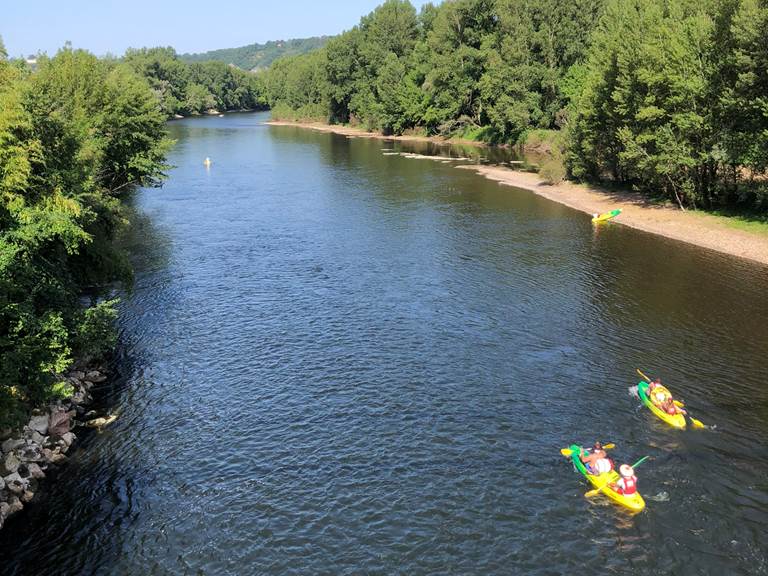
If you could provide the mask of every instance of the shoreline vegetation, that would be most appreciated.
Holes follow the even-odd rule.
[[[637,229],[737,257],[768,265],[768,227],[756,231],[733,228],[733,219],[696,211],[682,211],[670,204],[655,204],[639,193],[613,190],[567,181],[549,185],[539,174],[496,165],[463,164],[455,167],[475,171],[487,178],[512,187],[523,189],[588,214],[605,212],[617,208],[622,208],[622,214],[616,222]],[[266,123],[273,126],[289,126],[339,134],[349,137],[357,137],[399,141],[428,141],[443,145],[457,144],[483,146],[489,145],[467,140],[411,135],[389,136],[355,127],[325,124],[317,122],[297,122],[281,120],[271,120]]]
[[[116,343],[117,291],[132,284],[132,269],[127,255],[117,242],[130,224],[123,200],[132,188],[159,186],[166,174],[165,155],[174,143],[167,137],[166,119],[157,91],[128,62],[99,58],[87,52],[66,46],[53,57],[40,56],[34,71],[22,62],[9,60],[0,40],[0,525],[33,500],[47,469],[63,462],[74,439],[75,417],[94,426],[106,424],[113,417],[95,418],[84,409],[97,389],[107,385],[103,359],[113,353]]]
[[[539,169],[546,180],[555,184],[567,179],[613,189],[635,190],[689,209],[740,214],[757,225],[768,222],[768,51],[768,4],[759,0],[581,0],[565,3],[549,0],[460,0],[424,5],[418,12],[408,0],[386,0],[349,30],[329,40],[326,46],[310,53],[276,60],[262,76],[265,100],[277,120],[317,120],[324,123],[356,126],[386,135],[422,134],[518,146],[536,140],[551,153]]]

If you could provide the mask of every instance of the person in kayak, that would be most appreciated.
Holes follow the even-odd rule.
[[[685,415],[686,411],[675,404],[674,400],[671,396],[667,396],[665,400],[659,405],[659,408],[671,415],[681,414]]]
[[[597,475],[604,473],[609,472],[613,469],[613,464],[610,459],[607,458],[607,454],[603,448],[601,442],[595,442],[593,448],[589,450],[582,449],[580,456],[581,461],[585,464],[585,467],[590,474]]]
[[[619,469],[621,477],[617,482],[610,485],[611,489],[620,494],[625,495],[635,494],[637,491],[637,479],[631,466],[627,464],[622,464]]]

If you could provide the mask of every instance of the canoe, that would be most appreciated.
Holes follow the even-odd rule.
[[[685,416],[682,414],[671,415],[658,408],[649,398],[649,384],[644,381],[638,382],[638,393],[643,403],[659,418],[671,426],[680,429],[686,429],[686,423]],[[664,391],[669,395],[671,395],[670,391],[661,385],[657,388]]]
[[[592,222],[602,222],[607,221],[619,215],[623,211],[620,209],[616,209],[609,212],[600,214],[592,218]]]
[[[610,488],[610,484],[616,482],[620,477],[616,470],[606,473],[595,475],[589,473],[580,459],[581,447],[578,445],[570,445],[572,464],[586,477],[595,488],[601,488],[601,493],[616,503],[627,508],[633,512],[639,512],[643,510],[645,506],[645,502],[639,492],[629,495],[623,495]]]

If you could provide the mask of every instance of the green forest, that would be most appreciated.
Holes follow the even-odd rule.
[[[259,109],[264,106],[262,95],[264,91],[259,76],[218,61],[209,61],[188,63],[181,60],[173,48],[168,47],[128,49],[122,60],[136,72],[145,78],[159,99],[163,111],[167,116],[201,114],[209,110],[223,111]]]
[[[235,48],[218,49],[200,53],[185,53],[178,56],[182,61],[190,63],[195,62],[215,61],[233,65],[243,70],[248,70],[252,71],[266,69],[278,58],[302,54],[321,48],[327,43],[329,37],[323,36],[307,38],[273,41],[269,41],[263,44],[256,43]]]
[[[116,247],[115,240],[127,223],[122,199],[133,185],[151,186],[159,183],[165,169],[165,154],[171,144],[165,132],[166,117],[146,79],[126,63],[103,60],[83,51],[64,48],[54,58],[40,57],[35,73],[21,62],[10,62],[0,41],[0,429],[19,421],[29,408],[58,395],[68,395],[67,385],[57,383],[55,378],[77,358],[100,355],[111,348],[116,338],[111,324],[116,316],[115,301],[109,298],[116,283],[130,280],[131,271],[125,254]]]
[[[419,13],[407,0],[387,0],[350,30],[330,40],[323,49],[275,61],[264,76],[265,97],[276,118],[353,124],[388,134],[411,133],[462,137],[498,144],[519,144],[534,136],[552,141],[552,160],[544,167],[551,182],[565,177],[636,190],[688,207],[710,209],[734,207],[765,212],[768,207],[766,181],[768,150],[768,1],[752,0],[448,0],[438,5],[426,4]]]

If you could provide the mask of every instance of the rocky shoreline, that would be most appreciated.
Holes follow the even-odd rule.
[[[103,364],[75,367],[60,378],[72,386],[74,392],[69,398],[51,403],[43,409],[33,410],[31,418],[21,430],[0,432],[0,530],[8,519],[22,510],[38,493],[47,474],[67,461],[67,453],[77,441],[77,435],[72,431],[79,426],[99,428],[111,423],[117,416],[100,417],[87,407],[93,402],[92,390],[107,381],[107,370]]]

